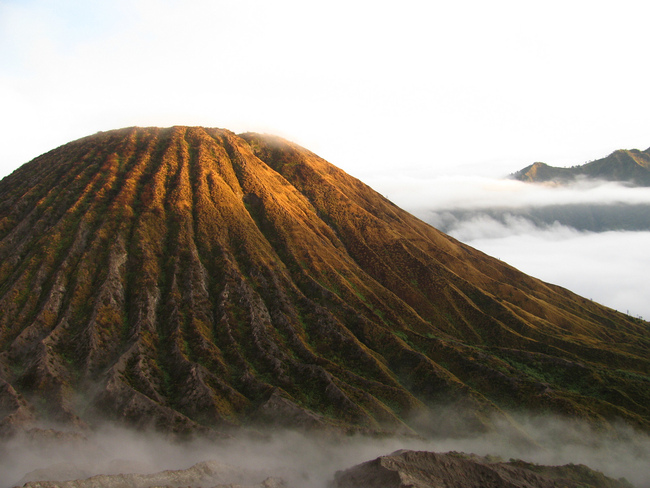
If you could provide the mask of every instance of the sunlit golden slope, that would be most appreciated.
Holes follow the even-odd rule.
[[[216,129],[177,127],[167,129],[132,128],[97,134],[68,144],[31,161],[0,182],[0,417],[4,430],[46,419],[83,424],[103,417],[175,431],[218,429],[250,422],[279,422],[306,427],[402,431],[449,428],[449,410],[440,405],[453,405],[464,425],[480,430],[492,415],[511,409],[560,412],[598,420],[619,418],[650,428],[649,325],[594,303],[561,288],[548,285],[458,242],[408,214],[359,181],[301,147],[278,138]]]

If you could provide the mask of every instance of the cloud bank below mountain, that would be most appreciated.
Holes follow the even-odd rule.
[[[408,176],[382,177],[365,180],[368,184],[395,202],[419,216],[425,216],[426,212],[455,209],[475,209],[501,207],[514,208],[537,207],[565,204],[650,204],[650,193],[647,188],[626,186],[620,183],[589,180],[583,179],[569,185],[546,185],[525,183],[517,180],[479,176],[450,175],[432,178],[416,178]]]
[[[427,222],[468,244],[545,281],[563,286],[586,297],[636,317],[650,318],[647,277],[650,272],[650,262],[646,251],[650,246],[650,230],[646,230],[650,206],[650,191],[646,188],[633,188],[618,183],[583,180],[567,186],[536,185],[505,179],[465,176],[445,176],[440,178],[422,179],[409,178],[377,179],[368,183],[400,206]],[[607,214],[599,228],[604,232],[584,232],[576,229],[576,221],[582,214],[589,216]],[[638,217],[635,225],[643,231],[606,230],[608,225],[620,224],[623,217],[633,213]],[[569,209],[574,214],[565,220],[575,225],[564,225],[548,217],[555,214],[569,215]],[[543,221],[534,215],[547,215],[547,221]]]

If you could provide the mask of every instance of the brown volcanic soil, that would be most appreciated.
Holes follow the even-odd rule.
[[[254,471],[220,463],[215,461],[203,461],[187,469],[177,470],[167,470],[149,474],[132,473],[126,474],[98,475],[80,478],[56,476],[56,469],[44,470],[40,473],[29,474],[42,481],[29,481],[22,484],[23,488],[203,488],[288,488],[286,481],[280,477],[268,476],[261,471]],[[60,479],[64,481],[55,481]]]
[[[454,429],[453,419],[436,414],[438,405],[456,405],[456,421],[473,431],[489,427],[491,416],[509,409],[548,411],[600,421],[619,418],[644,428],[650,428],[650,334],[649,325],[534,278],[458,242],[408,214],[359,181],[301,147],[277,138],[215,129],[176,127],[167,129],[131,128],[97,134],[62,146],[30,162],[0,182],[0,430],[6,433],[44,419],[80,425],[104,418],[176,432],[222,430],[248,422],[278,422],[306,428],[404,432]]]
[[[582,465],[544,466],[518,461],[504,462],[491,460],[490,458],[453,452],[444,454],[420,451],[399,451],[389,455],[378,458],[337,473],[331,488],[444,488],[452,486],[458,488],[632,488],[628,482],[609,478]]]
[[[545,466],[517,461],[503,462],[484,457],[453,452],[443,454],[423,451],[399,451],[336,473],[333,480],[327,485],[331,488],[443,488],[452,486],[456,488],[633,488],[626,480],[615,480],[582,465]],[[280,470],[273,477],[261,470],[253,471],[213,461],[206,461],[183,470],[167,470],[150,474],[126,474],[98,475],[76,479],[55,476],[64,471],[65,465],[29,474],[26,479],[63,479],[67,481],[28,481],[22,485],[26,488],[150,488],[156,487],[269,488],[297,488],[301,486],[325,486],[311,480],[309,474],[288,469]]]

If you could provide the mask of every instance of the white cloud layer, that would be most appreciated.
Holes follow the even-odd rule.
[[[540,228],[522,216],[508,215],[500,222],[487,215],[468,213],[468,220],[456,220],[449,233],[460,240],[508,263],[528,274],[566,288],[617,310],[650,319],[650,287],[648,279],[650,275],[650,232],[581,232],[557,223]],[[533,185],[511,180],[503,180],[484,177],[448,176],[439,178],[420,179],[404,177],[371,180],[372,186],[399,205],[435,226],[440,224],[445,209],[528,208],[567,204],[650,204],[650,188],[630,188],[616,183],[594,182],[583,182],[565,187]]]
[[[423,178],[401,175],[397,175],[390,177],[376,177],[365,180],[368,184],[399,205],[423,217],[432,211],[441,210],[495,208],[499,207],[518,208],[573,204],[612,204],[616,203],[639,204],[650,204],[650,190],[646,188],[632,188],[616,182],[590,181],[583,180],[570,185],[558,186],[525,183],[521,181],[483,176],[457,175]]]
[[[562,226],[545,230],[530,229],[526,224],[518,228],[516,222],[505,231],[500,233],[485,222],[483,236],[463,234],[464,230],[459,230],[457,237],[470,245],[504,261],[529,274],[545,281],[563,286],[585,297],[631,315],[650,319],[650,307],[648,281],[650,274],[650,262],[647,251],[650,247],[650,232],[615,232],[593,233],[578,232]],[[496,223],[494,227],[499,228],[500,224]]]

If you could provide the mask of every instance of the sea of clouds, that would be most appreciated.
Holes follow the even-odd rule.
[[[644,205],[650,205],[650,188],[632,187],[619,183],[582,180],[570,185],[559,186],[524,183],[516,180],[468,176],[445,176],[433,178],[402,177],[378,178],[367,181],[371,186],[401,207],[463,242],[512,265],[524,272],[548,282],[565,287],[585,297],[636,317],[650,318],[650,283],[647,278],[650,274],[650,230],[587,232],[556,222],[541,225],[526,217],[525,210],[562,206],[597,206],[603,209],[609,206],[636,206],[637,211]],[[500,218],[496,218],[488,210],[500,209]]]

